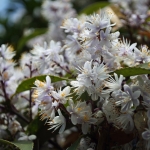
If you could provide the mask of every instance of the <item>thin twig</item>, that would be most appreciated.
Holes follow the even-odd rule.
[[[30,123],[30,121],[16,110],[16,108],[12,105],[8,108],[10,108],[10,112],[11,112],[16,115],[21,119],[27,123]]]
[[[18,116],[19,118],[23,120],[27,123],[29,123],[29,121],[17,111],[15,107],[12,105],[10,100],[7,95],[5,88],[5,84],[2,80],[1,82],[2,88],[6,102],[6,109],[9,109],[7,110],[14,114]]]

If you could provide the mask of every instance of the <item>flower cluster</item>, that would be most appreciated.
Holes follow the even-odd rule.
[[[50,26],[51,33],[50,36],[53,40],[39,44],[35,44],[32,50],[28,53],[23,54],[18,63],[13,61],[15,54],[11,46],[3,45],[0,48],[0,129],[0,138],[5,137],[8,131],[17,140],[35,140],[37,136],[30,134],[26,134],[26,126],[21,125],[17,119],[19,118],[28,123],[35,119],[38,114],[43,122],[45,121],[50,130],[54,131],[58,129],[61,134],[70,127],[75,126],[79,133],[84,135],[79,144],[77,149],[94,150],[98,145],[102,136],[106,133],[104,137],[104,145],[111,147],[121,145],[121,149],[132,148],[133,141],[138,148],[142,141],[145,145],[145,149],[150,150],[150,80],[149,73],[150,51],[146,45],[139,47],[137,43],[131,43],[124,38],[120,38],[120,32],[111,29],[116,25],[111,22],[112,14],[107,11],[101,10],[99,14],[94,14],[89,16],[83,15],[75,19],[75,12],[70,4],[66,0],[54,1],[50,1],[46,0],[43,4],[43,15],[52,22]],[[130,11],[124,13],[134,19],[130,22],[134,26],[138,20],[139,24],[144,22],[146,18],[139,6],[141,4],[134,0],[134,7],[135,11],[133,15]],[[30,91],[24,87],[25,90],[19,93],[17,88],[21,82],[30,82],[31,80],[34,82]],[[131,139],[121,143],[114,139],[115,146],[110,141],[114,135],[121,136],[131,135]],[[122,2],[119,1],[123,9],[130,5],[130,1]],[[146,5],[149,1],[143,1],[142,8],[149,9]],[[93,134],[100,140],[94,142],[92,138]],[[90,138],[84,138],[87,134],[91,136]],[[8,113],[1,113],[5,110]],[[40,78],[45,77],[44,81]],[[107,135],[110,135],[109,140]]]
[[[46,83],[39,81],[35,82],[36,87],[34,91],[33,97],[38,104],[41,112],[41,118],[46,119],[51,129],[55,130],[60,127],[59,133],[61,133],[65,130],[66,120],[61,111],[62,110],[69,116],[70,120],[73,125],[80,125],[83,134],[90,133],[90,129],[93,127],[97,127],[106,121],[111,125],[112,124],[116,129],[124,131],[127,135],[134,131],[135,127],[134,113],[141,107],[148,110],[148,117],[149,115],[149,79],[147,75],[140,75],[131,77],[130,82],[122,75],[112,74],[115,70],[127,67],[132,67],[149,62],[149,49],[144,45],[139,49],[136,43],[131,44],[126,39],[119,39],[119,32],[112,33],[111,31],[113,24],[110,23],[111,16],[108,12],[101,11],[100,14],[96,14],[89,16],[84,16],[78,19],[76,18],[65,19],[61,28],[65,29],[65,32],[68,33],[67,38],[63,47],[68,69],[75,69],[77,73],[76,80],[71,80],[69,88],[68,86],[57,92],[53,86],[51,86],[50,79],[47,75],[46,79]],[[143,128],[143,133],[137,133],[142,134],[143,138],[148,140],[149,128],[145,132]],[[88,97],[88,99],[83,99],[82,97],[85,93]],[[59,116],[55,116],[56,110]],[[48,57],[50,62],[53,58]]]
[[[136,0],[130,0],[124,1],[114,0],[110,0],[110,1],[119,5],[120,6],[121,6],[123,14],[126,15],[127,20],[125,22],[127,25],[128,23],[132,26],[139,26],[143,24],[149,16],[148,12],[149,8],[148,7],[150,3],[149,0],[142,0],[144,1]]]

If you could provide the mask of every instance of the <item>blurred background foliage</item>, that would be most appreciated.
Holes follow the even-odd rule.
[[[42,1],[40,0],[9,0],[8,5],[4,13],[6,14],[2,17],[0,17],[0,27],[1,25],[0,32],[1,30],[0,39],[0,44],[5,44],[7,43],[13,45],[14,49],[17,50],[17,49],[20,44],[20,43],[24,37],[24,33],[26,29],[31,29],[46,28],[48,23],[47,22],[42,16],[40,12]],[[25,44],[23,48],[27,50],[28,49]],[[31,37],[33,37],[38,35],[38,33],[36,33],[36,34]]]

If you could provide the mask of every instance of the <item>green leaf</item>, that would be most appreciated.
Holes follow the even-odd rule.
[[[20,54],[22,50],[22,49],[29,40],[35,37],[43,34],[46,33],[47,29],[43,28],[45,29],[34,29],[34,31],[30,34],[26,36],[22,37],[18,43],[17,50],[17,54]]]
[[[39,115],[37,116],[36,117],[29,125],[27,129],[27,132],[30,134],[36,134],[43,125],[43,121],[40,120],[40,116]]]
[[[45,81],[46,80],[46,76],[48,75],[40,75],[42,76],[38,76],[27,79],[23,81],[22,82],[17,88],[16,92],[15,93],[15,94],[25,91],[30,90],[33,86],[34,88],[34,84],[35,80]],[[59,81],[66,80],[68,81],[69,79],[56,76],[49,75],[51,79],[51,82],[55,82]]]
[[[97,2],[88,6],[82,10],[79,14],[87,14],[88,15],[93,13],[100,9],[105,7],[109,5],[111,3],[103,1],[101,2]]]
[[[16,146],[20,148],[20,150],[33,150],[33,142],[29,141],[17,141],[13,142]]]
[[[0,150],[22,150],[20,148],[13,143],[10,142],[6,140],[0,139]]]
[[[33,142],[29,141],[20,141],[10,142],[6,140],[0,139],[0,150],[33,150]]]
[[[124,68],[114,71],[115,73],[120,74],[121,74],[125,77],[133,76],[138,75],[146,74],[150,74],[150,63],[144,63],[146,64],[142,64],[134,67],[130,67]]]
[[[83,136],[81,136],[68,148],[66,149],[69,150],[76,150],[77,149],[81,139]]]

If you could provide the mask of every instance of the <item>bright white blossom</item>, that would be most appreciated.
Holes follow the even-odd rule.
[[[60,134],[64,132],[66,125],[66,120],[64,116],[62,114],[59,108],[58,111],[59,116],[54,117],[54,119],[49,121],[48,123],[50,126],[49,130],[54,129],[53,131],[58,130],[56,129],[60,128],[59,131]]]
[[[58,92],[58,93],[55,91],[52,92],[52,96],[56,99],[60,101],[60,103],[66,104],[64,103],[66,103],[68,98],[66,97],[69,96],[71,88],[70,90],[70,86],[68,86],[66,87],[62,90],[60,89]]]

